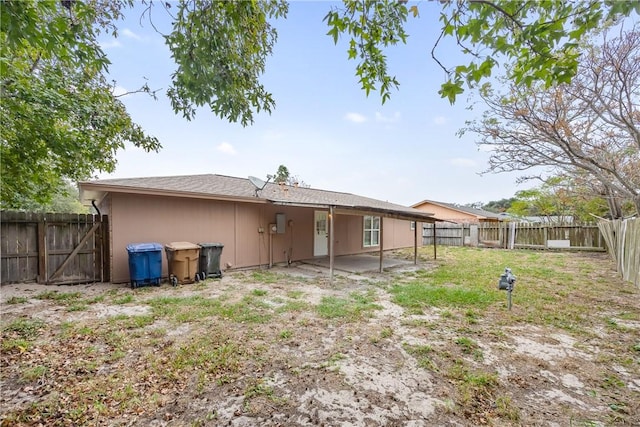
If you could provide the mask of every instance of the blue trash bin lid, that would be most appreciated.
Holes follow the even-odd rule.
[[[127,250],[129,253],[133,253],[153,251],[162,251],[162,245],[157,243],[137,243],[135,244],[131,244],[127,245]]]

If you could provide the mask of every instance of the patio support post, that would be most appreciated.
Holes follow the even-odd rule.
[[[380,246],[379,261],[379,272],[382,273],[383,271],[383,256],[384,240],[383,235],[384,237],[384,218],[382,215],[380,218],[380,231],[379,242]]]
[[[333,206],[330,206],[329,217],[329,266],[330,282],[334,281],[333,280],[334,266],[334,210]]]

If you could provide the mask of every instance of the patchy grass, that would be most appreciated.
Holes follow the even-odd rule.
[[[417,359],[418,365],[419,367],[436,372],[438,372],[438,368],[433,358],[434,356],[434,352],[433,348],[429,345],[410,345],[406,343],[403,343],[403,347],[405,351],[413,356]]]
[[[478,289],[468,289],[462,286],[435,286],[421,281],[408,284],[393,286],[390,291],[393,295],[393,302],[404,307],[409,309],[413,312],[422,312],[425,308],[432,307],[471,307],[484,308],[499,299],[497,293],[489,293],[484,290]]]
[[[197,295],[185,297],[163,297],[151,299],[149,302],[156,317],[170,318],[179,323],[186,323],[215,316],[241,323],[245,322],[254,323],[264,323],[270,320],[272,316],[269,305],[252,294],[243,296],[241,301],[233,303],[226,302],[219,298],[207,298]]]
[[[384,425],[401,425],[426,416],[415,407],[415,396],[432,398],[436,409],[426,422],[432,425],[636,425],[640,422],[634,385],[640,376],[639,290],[622,283],[599,255],[450,248],[438,248],[438,260],[418,271],[389,272],[372,280],[305,278],[267,270],[231,272],[214,286],[150,287],[132,291],[121,289],[90,295],[49,290],[27,300],[16,297],[4,306],[11,315],[1,317],[3,389],[10,391],[0,418],[1,425],[98,425],[107,420],[114,425],[230,425],[244,422],[248,425],[324,425],[361,424],[373,412]],[[506,293],[497,289],[498,277],[509,266],[517,277],[512,311],[506,309]],[[101,302],[101,313],[119,313],[107,317],[95,316],[92,305]],[[419,258],[428,259],[430,248],[422,248]],[[556,391],[567,395],[567,399],[553,399]],[[51,319],[39,320],[41,313],[50,313]]]
[[[19,297],[13,296],[7,300],[7,304],[12,304],[10,305],[17,304],[23,304],[28,302],[30,300],[26,297]]]
[[[341,319],[347,321],[355,321],[372,315],[372,311],[382,309],[380,305],[375,304],[375,292],[371,290],[365,293],[354,292],[350,294],[348,298],[343,298],[331,296],[327,297],[323,297],[321,302],[316,308],[317,313],[322,317],[329,319]]]
[[[260,283],[268,284],[272,284],[278,282],[283,277],[279,274],[273,272],[269,270],[257,270],[249,273],[249,278],[253,281]]]
[[[35,318],[19,318],[2,327],[2,342],[1,347],[3,351],[16,351],[20,353],[23,353],[31,349],[36,338],[42,333],[45,328],[45,323],[41,319]]]

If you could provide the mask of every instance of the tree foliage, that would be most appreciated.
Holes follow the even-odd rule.
[[[520,171],[542,166],[584,182],[590,181],[594,195],[608,197],[611,207],[611,216],[618,217],[622,214],[620,204],[625,200],[630,200],[640,212],[640,90],[640,32],[633,28],[612,39],[606,38],[602,46],[588,48],[581,62],[578,75],[569,83],[546,89],[541,84],[529,89],[512,83],[507,94],[489,91],[482,95],[489,109],[480,121],[470,123],[467,129],[479,135],[478,145],[490,151],[489,172]]]
[[[553,0],[549,1],[529,0],[523,1],[501,0],[440,0],[441,34],[431,52],[433,59],[438,62],[448,77],[438,93],[453,104],[458,95],[463,93],[465,85],[473,86],[487,80],[501,63],[510,64],[508,77],[518,85],[529,87],[540,82],[547,88],[560,83],[568,83],[576,73],[580,54],[577,44],[590,33],[633,13],[640,13],[640,1],[595,0],[579,1]],[[388,74],[384,48],[407,40],[405,23],[408,16],[417,17],[426,5],[418,4],[407,7],[407,1],[384,0],[375,2],[344,0],[344,7],[335,7],[325,18],[330,28],[329,33],[336,42],[341,34],[349,38],[348,58],[360,60],[355,72],[367,94],[378,87],[383,102],[390,97],[390,89],[398,86],[398,80]],[[437,53],[438,44],[446,37],[453,37],[458,47],[472,58],[468,64],[445,65]]]
[[[499,213],[506,212],[511,206],[515,200],[515,198],[509,198],[507,199],[502,199],[495,201],[491,201],[487,203],[482,205],[481,208],[490,212]]]
[[[42,203],[27,199],[21,201],[20,205],[21,209],[31,212],[54,213],[69,213],[88,214],[92,210],[86,206],[83,206],[79,200],[79,191],[75,184],[65,180],[55,191],[50,199],[46,202]]]
[[[305,182],[296,175],[291,175],[289,169],[284,165],[279,165],[278,169],[274,175],[267,175],[267,179],[279,184],[284,184],[293,186],[310,187]]]
[[[590,188],[584,187],[572,178],[565,176],[554,176],[538,187],[517,192],[510,207],[507,212],[516,216],[536,216],[546,218],[545,222],[564,222],[572,219],[578,222],[592,222],[598,217],[604,217],[608,215],[609,211],[606,199],[593,193]]]
[[[281,0],[255,1],[227,1],[195,0],[179,2],[173,24],[173,30],[165,39],[178,68],[172,75],[172,85],[167,92],[175,112],[190,120],[195,116],[196,107],[208,105],[213,113],[232,122],[240,121],[243,127],[253,122],[253,112],[270,111],[276,106],[273,97],[258,80],[265,70],[266,58],[270,55],[278,34],[269,20],[287,16],[288,3]]]
[[[87,178],[96,171],[114,171],[117,153],[128,143],[149,150],[158,150],[161,144],[132,121],[123,104],[115,97],[107,76],[109,61],[97,42],[97,36],[106,33],[117,35],[117,22],[135,0],[7,0],[0,3],[0,117],[3,129],[0,145],[2,160],[2,206],[16,208],[25,200],[47,202],[64,179],[77,180]],[[582,37],[612,21],[639,11],[640,1],[574,1],[440,0],[441,38],[453,37],[463,53],[471,54],[469,63],[448,66],[432,51],[432,55],[448,74],[439,94],[453,102],[467,84],[474,85],[487,80],[501,61],[510,65],[509,77],[517,84],[532,86],[540,82],[546,87],[567,82],[575,75],[579,55],[576,44]],[[175,112],[190,120],[198,108],[207,105],[216,116],[246,125],[252,124],[255,112],[270,112],[276,107],[273,95],[259,82],[277,38],[275,20],[286,17],[288,6],[287,0],[227,2],[212,0],[179,0],[174,6],[171,2],[145,0],[149,8],[159,5],[171,14],[173,29],[164,37],[176,65],[167,94]],[[417,16],[428,6],[420,3],[409,6],[406,0],[355,1],[343,0],[342,6],[330,7],[326,17],[329,36],[338,41],[342,36],[348,39],[348,58],[357,60],[356,74],[365,93],[377,91],[384,103],[400,83],[388,72],[386,50],[389,46],[407,42],[406,21]]]
[[[156,150],[161,146],[156,139],[145,134],[141,127],[133,122],[122,103],[113,94],[113,87],[105,78],[108,61],[95,40],[100,31],[116,31],[112,24],[120,17],[120,9],[106,0],[87,3],[68,1],[59,2],[47,1],[2,1],[0,24],[0,92],[2,99],[0,106],[0,119],[3,125],[0,146],[2,186],[1,197],[2,208],[20,209],[33,204],[47,205],[68,179],[74,181],[88,178],[96,170],[110,172],[116,167],[116,151],[124,148],[128,142],[148,150]]]

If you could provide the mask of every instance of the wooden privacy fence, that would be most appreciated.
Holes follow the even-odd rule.
[[[435,233],[436,245],[487,247],[491,247],[515,249],[556,249],[602,251],[606,250],[604,240],[597,224],[579,225],[560,225],[507,222],[474,224],[460,224],[441,222],[435,224],[435,230],[433,224],[425,225],[423,232],[423,245],[432,245]]]
[[[640,218],[635,219],[619,220],[601,220],[598,225],[604,237],[611,256],[616,264],[617,271],[621,273],[623,279],[640,287]]]
[[[35,282],[45,284],[72,284],[109,281],[109,251],[108,216],[73,214],[45,214],[24,212],[2,211],[1,216],[0,252],[1,256],[0,275],[1,284],[10,283]]]

